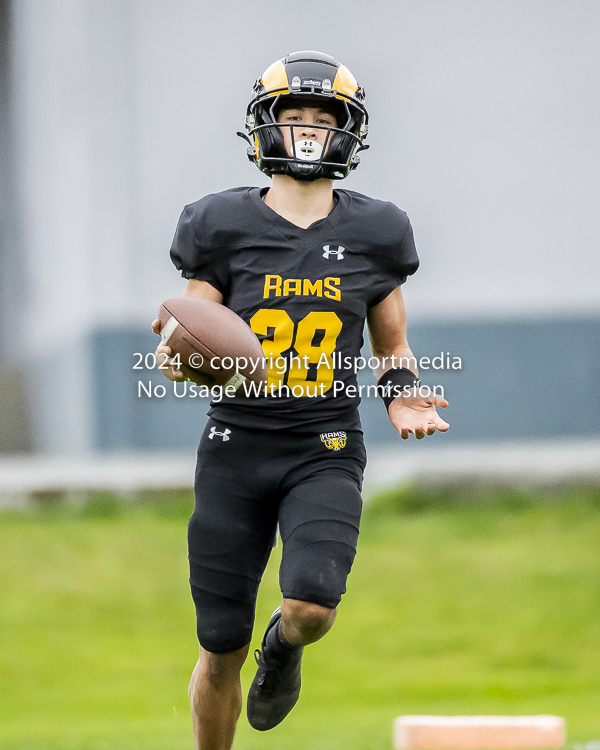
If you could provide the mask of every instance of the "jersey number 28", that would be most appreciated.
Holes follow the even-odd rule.
[[[334,312],[311,312],[298,322],[296,327],[286,311],[279,309],[261,309],[250,319],[250,326],[256,335],[270,337],[262,339],[263,354],[270,360],[268,384],[273,384],[277,387],[281,384],[283,376],[276,371],[275,360],[292,347],[297,353],[288,372],[287,385],[291,388],[297,385],[302,386],[324,384],[323,393],[332,387],[334,374],[332,354],[335,350],[337,338],[342,328],[342,322]],[[307,381],[308,369],[304,364],[319,364],[316,380]]]

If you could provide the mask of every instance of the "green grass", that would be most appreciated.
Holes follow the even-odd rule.
[[[376,497],[365,514],[358,556],[335,626],[325,639],[306,650],[301,702],[281,726],[266,734],[254,732],[242,717],[234,746],[235,750],[335,750],[390,749],[392,717],[405,713],[559,714],[567,718],[570,744],[600,740],[600,495],[594,488],[563,488],[550,494],[459,487],[432,492],[398,491]],[[186,694],[188,678],[196,658],[194,611],[188,594],[185,537],[191,498],[181,494],[126,503],[108,495],[94,494],[82,508],[48,503],[32,512],[3,512],[0,520],[0,750],[175,750],[193,748]],[[265,576],[258,605],[257,646],[269,613],[278,603],[277,566],[280,550],[275,550]],[[255,670],[249,659],[242,674],[246,690]]]

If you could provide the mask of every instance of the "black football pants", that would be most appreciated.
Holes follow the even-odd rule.
[[[247,429],[222,423],[210,418],[199,445],[195,485],[196,501],[188,532],[191,591],[196,608],[198,639],[205,650],[216,653],[227,653],[241,648],[251,640],[258,587],[272,548],[278,522],[283,545],[280,573],[280,585],[283,596],[334,608],[339,604],[355,556],[362,502],[360,493],[366,457],[361,430],[347,429],[345,439],[327,439],[327,432],[340,433],[339,425],[296,431]]]

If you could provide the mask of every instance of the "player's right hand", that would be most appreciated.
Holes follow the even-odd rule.
[[[160,366],[159,371],[168,379],[172,381],[185,381],[188,376],[183,372],[184,368],[182,366],[178,367],[177,364],[173,364],[172,351],[170,347],[159,343],[155,352],[157,362]],[[152,331],[159,336],[163,325],[160,320],[156,319],[151,323]]]
[[[214,380],[199,371],[182,364],[178,365],[173,358],[171,348],[163,344],[159,344],[155,352],[157,362],[160,366],[160,372],[168,379],[175,382],[189,380],[198,385],[205,385],[209,386],[213,384]],[[159,336],[163,325],[160,320],[156,319],[152,322],[152,331]]]

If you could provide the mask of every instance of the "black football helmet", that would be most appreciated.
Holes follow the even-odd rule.
[[[369,147],[363,142],[368,133],[368,113],[364,106],[365,93],[349,70],[331,56],[315,51],[294,52],[272,64],[254,84],[253,97],[247,109],[245,125],[247,134],[237,133],[251,144],[247,156],[262,171],[270,175],[277,173],[287,174],[295,179],[309,181],[321,178],[344,179],[359,163],[358,152]],[[292,142],[292,153],[286,152],[282,128],[298,126],[277,123],[277,114],[285,104],[306,99],[306,106],[320,106],[335,113],[338,126],[316,126],[327,131],[322,150],[311,148],[312,140],[305,151]]]

